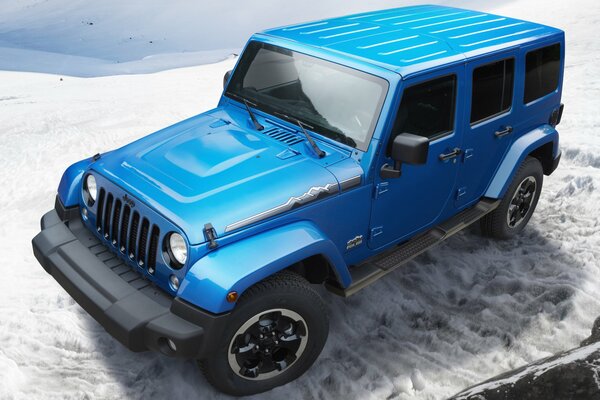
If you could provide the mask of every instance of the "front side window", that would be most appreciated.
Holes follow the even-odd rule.
[[[454,124],[456,89],[456,75],[450,75],[408,87],[404,91],[398,113],[395,121],[392,138],[401,133],[409,133],[433,139],[454,131]]]
[[[524,103],[528,103],[545,96],[555,91],[558,87],[560,71],[561,53],[560,44],[555,44],[540,49],[529,52],[526,57],[526,73],[525,84]]]
[[[247,47],[231,79],[225,95],[233,98],[242,97],[255,104],[258,109],[275,115],[282,114],[295,120],[299,120],[313,131],[361,150],[367,150],[372,135],[378,120],[389,84],[384,79],[351,68],[276,46],[260,42],[253,41]]]
[[[473,72],[471,114],[470,123],[475,124],[492,117],[508,111],[512,105],[514,78],[514,67],[515,63],[513,58],[489,64],[476,68]]]

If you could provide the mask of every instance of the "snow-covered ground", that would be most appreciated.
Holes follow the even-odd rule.
[[[84,77],[151,72],[220,61],[232,53],[238,53],[250,34],[267,28],[352,13],[399,6],[398,0],[377,0],[366,2],[359,0],[307,0],[300,1],[258,0],[243,2],[237,0],[205,0],[201,1],[179,0],[104,0],[100,1],[80,0],[21,0],[0,2],[0,70],[27,71],[62,74]],[[466,7],[477,4],[477,0],[454,0],[452,4]],[[400,5],[415,4],[419,0],[403,0]],[[434,0],[438,4],[444,0]]]
[[[302,378],[259,398],[388,399],[439,399],[507,370],[572,347],[588,336],[595,317],[600,315],[600,50],[596,34],[600,20],[600,3],[596,0],[550,2],[543,0],[522,0],[494,5],[460,4],[545,23],[566,29],[568,42],[564,100],[566,110],[560,127],[564,161],[555,174],[546,179],[538,210],[521,238],[503,243],[481,238],[471,231],[458,235],[348,300],[324,293],[331,312],[330,338],[320,359]],[[37,21],[53,38],[59,38],[61,21],[70,21],[48,2],[28,0],[0,5],[0,363],[0,399],[163,398],[223,398],[208,385],[193,362],[174,360],[152,353],[132,354],[115,341],[45,273],[31,254],[30,239],[38,232],[40,215],[52,208],[57,185],[64,168],[76,160],[114,148],[169,124],[213,107],[220,93],[223,73],[232,67],[234,60],[149,74],[117,75],[169,68],[171,61],[150,66],[142,57],[184,52],[185,36],[177,37],[177,45],[161,47],[158,51],[132,49],[129,62],[145,66],[131,70],[103,69],[114,68],[115,55],[125,55],[113,43],[102,56],[100,50],[86,54],[81,48],[103,47],[97,42],[77,48],[72,31],[65,30],[65,43],[43,43],[44,30],[37,36],[30,34]],[[245,28],[238,28],[228,42],[219,42],[219,47],[190,47],[190,52],[241,47],[235,39]],[[57,72],[59,53],[89,59],[62,57],[67,68],[60,75],[21,71]],[[23,4],[45,11],[36,17],[17,12]],[[341,13],[366,8],[358,2],[349,2]],[[324,16],[335,13],[330,1],[320,8]],[[290,22],[292,18],[269,19],[270,25]],[[307,11],[293,18],[318,18]],[[74,17],[93,24],[84,13]],[[43,50],[51,59],[37,58]],[[262,8],[274,1],[256,2]],[[48,24],[57,12],[56,25]],[[381,2],[375,6],[389,6],[392,2]],[[173,2],[181,10],[184,2]],[[18,35],[19,22],[24,35]],[[110,75],[92,78],[72,77]]]

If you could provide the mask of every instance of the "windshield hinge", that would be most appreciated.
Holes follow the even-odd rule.
[[[209,242],[208,247],[209,249],[213,249],[217,247],[218,247],[217,236],[216,232],[214,228],[211,223],[208,223],[204,225],[203,233],[204,232],[205,239]]]

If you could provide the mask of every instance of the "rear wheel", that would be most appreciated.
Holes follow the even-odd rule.
[[[218,389],[228,394],[240,396],[254,394],[266,391],[294,380],[305,372],[317,358],[325,344],[328,333],[328,322],[325,305],[318,294],[305,279],[295,273],[284,271],[257,284],[246,291],[231,315],[231,320],[213,356],[201,362],[201,366],[208,381]]]
[[[519,168],[498,208],[481,219],[481,227],[482,233],[486,236],[502,239],[507,239],[512,237],[522,231],[530,219],[538,202],[542,187],[543,181],[543,169],[541,163],[535,158],[528,156]]]

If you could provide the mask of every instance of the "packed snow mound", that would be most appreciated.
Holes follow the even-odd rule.
[[[457,235],[349,299],[342,299],[323,291],[331,318],[330,338],[318,362],[299,380],[257,398],[264,399],[442,399],[476,383],[532,361],[574,347],[587,336],[596,316],[600,315],[600,169],[596,155],[600,153],[598,99],[600,95],[600,43],[592,33],[596,31],[600,5],[598,1],[548,2],[544,0],[521,0],[489,11],[561,27],[567,31],[567,61],[564,98],[565,112],[560,129],[564,158],[557,172],[546,179],[537,211],[522,235],[511,241],[496,241],[479,237],[475,229]],[[222,75],[234,65],[235,60],[150,74],[109,76],[86,79],[27,72],[37,61],[34,50],[12,43],[10,48],[29,53],[33,57],[19,72],[0,71],[0,253],[0,399],[111,399],[180,398],[225,399],[207,384],[193,361],[174,360],[158,354],[129,352],[108,334],[40,267],[32,254],[30,240],[39,230],[39,217],[52,207],[60,175],[71,162],[120,146],[160,128],[212,108],[221,92]],[[6,30],[29,29],[24,22],[13,22],[25,6],[48,7],[49,16],[39,15],[30,22],[45,18],[49,36],[60,37],[60,6],[53,10],[48,4],[81,5],[81,1],[3,2],[0,6],[0,38],[7,47]],[[54,31],[48,23],[53,17],[57,22]],[[9,63],[4,57],[0,48],[0,63]],[[90,10],[101,6],[89,1]],[[92,71],[82,64],[82,71]]]

